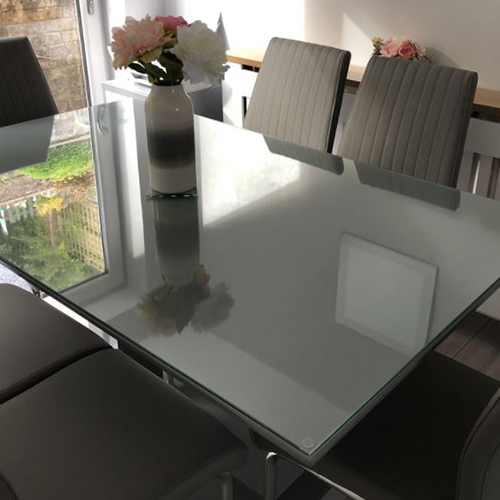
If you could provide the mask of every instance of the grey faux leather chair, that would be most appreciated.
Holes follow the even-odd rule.
[[[244,124],[245,128],[286,141],[324,151],[331,152],[339,116],[350,59],[350,53],[339,49],[299,41],[277,38],[273,38],[269,44],[253,91]]]
[[[18,38],[8,38],[0,39],[0,127],[57,114],[57,108],[42,70],[27,36]]]
[[[500,488],[500,386],[499,382],[438,353],[431,353],[406,379],[371,412],[312,469],[315,474],[334,487],[341,486],[348,498],[370,500],[498,500]],[[275,473],[276,454],[268,456],[268,472]],[[273,488],[268,488],[267,500],[275,498]]]
[[[450,186],[456,185],[477,82],[477,74],[470,71],[421,62],[374,56],[369,62],[360,86],[339,147],[339,155],[348,158],[429,181]]]
[[[0,404],[28,389],[47,377],[70,364],[90,354],[110,347],[101,338],[60,312],[50,307],[41,300],[15,286],[3,284],[0,287]]]
[[[241,466],[246,459],[246,447],[210,414],[120,351],[111,348],[93,333],[28,293],[10,285],[0,285],[0,457],[0,499],[5,500],[66,500],[70,499],[107,500],[183,500],[209,481],[220,478],[224,500],[232,500],[231,471]]]

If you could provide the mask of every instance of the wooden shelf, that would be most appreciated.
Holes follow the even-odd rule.
[[[477,88],[474,101],[474,110],[478,112],[484,113],[497,116],[500,116],[500,92],[498,91],[487,89],[481,88]]]
[[[265,49],[240,49],[236,50],[231,50],[227,51],[227,58],[229,62],[238,64],[251,66],[260,68],[265,53]]]
[[[500,91],[478,88],[474,100],[474,111],[495,116],[500,116]],[[235,49],[227,52],[227,57],[229,62],[252,67],[260,68],[263,60],[265,49]],[[365,68],[361,66],[351,65],[348,72],[347,81],[347,91],[355,92],[361,81]]]

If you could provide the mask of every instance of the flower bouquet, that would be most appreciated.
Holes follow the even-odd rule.
[[[394,58],[400,58],[410,60],[426,60],[430,62],[429,58],[426,54],[425,48],[420,44],[407,37],[392,37],[386,40],[380,37],[372,37],[373,49],[373,55]]]
[[[144,19],[138,20],[128,16],[124,26],[112,29],[112,39],[113,64],[115,68],[130,68],[137,72],[147,76],[152,88],[145,105],[149,160],[150,183],[153,193],[172,195],[183,195],[195,193],[196,187],[195,149],[193,106],[181,82],[185,80],[193,84],[205,82],[215,85],[219,84],[228,68],[223,39],[199,20],[189,24],[184,18],[171,16],[151,18],[148,14]]]
[[[147,75],[150,83],[167,86],[178,85],[185,79],[193,83],[207,81],[214,85],[219,83],[228,68],[224,44],[221,38],[204,23],[198,20],[190,24],[182,17],[167,16],[151,18],[149,15],[139,21],[132,17],[127,17],[124,26],[113,28],[111,48],[114,56],[113,65],[115,69],[128,67],[140,73]]]

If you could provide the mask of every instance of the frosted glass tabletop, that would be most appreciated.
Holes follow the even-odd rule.
[[[487,199],[363,165],[202,118],[196,117],[197,198],[151,200],[142,103],[126,101],[0,129],[0,143],[9,147],[0,162],[0,258],[44,290],[62,300],[118,338],[133,343],[231,408],[261,433],[304,463],[315,462],[432,347],[500,285],[500,204]]]

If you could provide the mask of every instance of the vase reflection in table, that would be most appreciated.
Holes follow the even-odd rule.
[[[196,333],[211,331],[228,318],[235,302],[230,294],[229,287],[223,282],[213,286],[210,283],[211,278],[204,266],[200,264],[200,247],[198,205],[198,199],[194,196],[173,198],[152,199],[155,221],[155,232],[157,261],[165,283],[142,297],[137,306],[140,319],[151,333],[170,337],[176,333],[180,334],[188,326]]]

